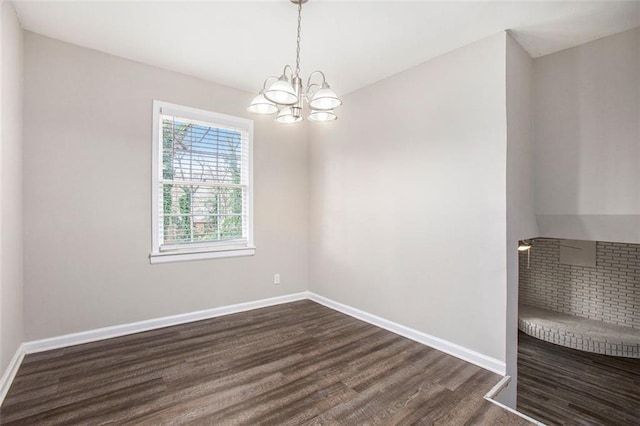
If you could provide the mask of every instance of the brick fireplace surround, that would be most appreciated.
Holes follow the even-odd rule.
[[[560,239],[535,239],[531,250],[530,267],[527,268],[527,252],[520,253],[519,266],[520,281],[519,296],[520,300],[519,329],[532,336],[571,348],[610,355],[640,358],[640,245],[623,243],[596,242],[596,268],[559,264]]]

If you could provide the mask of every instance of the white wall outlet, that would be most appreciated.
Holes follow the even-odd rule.
[[[274,285],[276,285],[280,284],[280,274],[274,274]]]

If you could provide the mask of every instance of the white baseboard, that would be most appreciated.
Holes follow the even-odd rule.
[[[534,425],[539,426],[546,426],[545,424],[528,416],[501,403],[493,399],[485,398],[486,399],[490,402],[500,407],[505,410],[510,412],[530,422]]]
[[[27,354],[34,353],[91,342],[137,333],[165,327],[177,325],[212,318],[290,302],[307,299],[307,292],[301,292],[292,294],[249,302],[175,315],[91,330],[28,342],[24,343],[24,349]]]
[[[436,349],[464,360],[501,375],[505,376],[505,363],[456,344],[340,303],[311,292],[302,292],[293,294],[187,313],[96,329],[49,338],[27,342],[21,346],[26,354],[34,353],[102,340],[157,329],[251,310],[300,300],[309,299],[333,309]]]
[[[474,364],[503,376],[505,375],[505,363],[461,346],[343,304],[310,292],[298,293],[199,311],[97,329],[24,343],[20,345],[0,379],[0,406],[4,400],[26,354],[39,352],[117,337],[180,324],[217,317],[300,300],[309,299],[335,310],[441,351]],[[510,377],[506,375],[496,386],[485,395],[485,399],[537,425],[545,425],[492,399],[509,383]]]
[[[511,381],[511,376],[506,375],[490,390],[485,394],[484,398],[493,402],[493,398],[495,398]]]
[[[503,376],[505,375],[505,363],[459,345],[388,320],[318,295],[311,292],[298,293],[188,313],[158,318],[132,323],[101,328],[23,343],[19,348],[0,380],[0,404],[5,397],[25,354],[34,353],[102,340],[192,322],[300,300],[309,299],[335,310],[408,338],[474,364]]]
[[[2,404],[16,375],[21,364],[25,354],[24,343],[22,343],[17,349],[15,353],[4,372],[0,378],[0,405]]]
[[[509,383],[511,380],[511,376],[505,376],[483,397],[488,401],[530,422],[535,425],[540,426],[546,426],[545,424],[538,421],[494,399]]]
[[[324,297],[311,292],[309,292],[309,299],[343,313],[374,325],[436,349],[451,355],[503,376],[506,374],[506,366],[504,362],[477,352],[462,346],[391,321]]]

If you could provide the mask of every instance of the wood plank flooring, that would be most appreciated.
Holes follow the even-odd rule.
[[[443,353],[342,314],[310,301],[301,301],[288,304],[26,356],[0,411],[0,423],[4,425],[81,424],[157,425],[190,423],[223,425],[242,424],[430,424],[456,425],[469,424],[506,425],[529,424],[522,419],[483,399],[483,395],[500,379],[497,375]]]
[[[622,358],[584,352],[548,343],[519,332],[518,383],[518,411],[549,425],[640,425],[640,359]]]

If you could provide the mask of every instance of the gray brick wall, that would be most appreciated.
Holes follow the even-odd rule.
[[[527,257],[526,252],[519,253],[519,302],[555,311],[640,329],[640,245],[622,243],[596,242],[596,268],[565,265],[559,263],[560,239],[536,239],[531,250],[530,268],[527,270]]]

